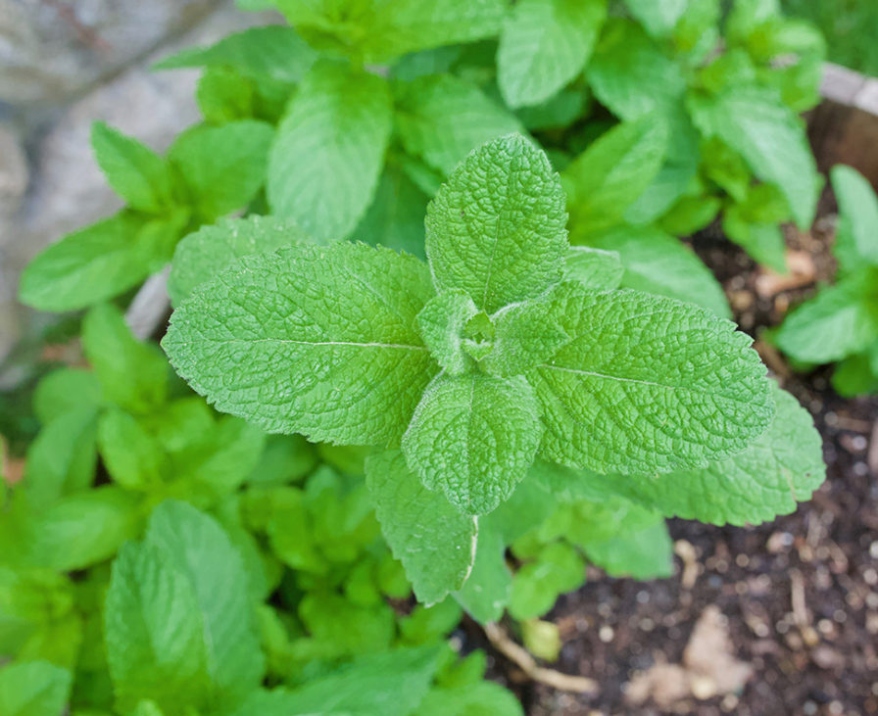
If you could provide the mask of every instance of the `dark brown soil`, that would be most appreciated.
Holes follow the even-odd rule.
[[[878,713],[878,399],[843,400],[829,387],[829,368],[804,376],[794,375],[775,351],[760,344],[762,354],[786,387],[810,410],[823,437],[829,478],[822,488],[794,514],[754,528],[712,527],[676,519],[669,524],[680,554],[690,553],[687,579],[695,578],[692,587],[684,586],[684,561],[677,557],[675,577],[646,583],[607,577],[595,570],[584,588],[563,598],[548,618],[558,624],[565,642],[559,662],[551,666],[562,672],[593,677],[601,683],[600,694],[588,697],[564,693],[522,680],[515,667],[497,656],[497,664],[511,683],[517,684],[530,716],[628,714],[633,716],[669,713],[702,716],[725,714],[744,716],[860,716]],[[653,705],[633,705],[625,699],[629,681],[658,662],[679,663],[696,621],[711,604],[717,606],[726,619],[736,658],[753,666],[754,674],[739,693],[702,700],[689,697],[663,709]],[[741,326],[757,338],[764,327],[776,325],[790,306],[814,290],[814,281],[773,296],[766,291],[754,264],[733,245],[707,233],[695,239],[695,249],[722,280]],[[827,237],[817,230],[813,235],[788,235],[790,246],[811,258],[816,281],[830,277],[832,269]]]

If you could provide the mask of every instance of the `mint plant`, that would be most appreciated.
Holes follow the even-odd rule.
[[[838,392],[846,396],[878,392],[878,198],[868,181],[853,169],[839,164],[832,171],[832,183],[839,205],[839,218],[833,251],[838,263],[837,283],[833,286],[821,288],[815,297],[805,302],[790,313],[774,337],[778,346],[798,363],[813,365],[838,362],[831,381]]]
[[[246,257],[199,286],[178,305],[163,345],[179,373],[220,409],[237,414],[273,432],[300,433],[313,440],[376,447],[366,463],[367,480],[386,539],[401,560],[420,600],[432,603],[465,586],[477,574],[483,524],[512,496],[538,460],[592,473],[638,476],[706,469],[753,446],[772,423],[776,399],[749,339],[704,309],[643,293],[589,288],[581,263],[584,252],[567,246],[563,188],[544,154],[522,137],[512,135],[486,143],[463,162],[429,205],[426,223],[427,265],[411,256],[360,244],[336,243],[324,248],[303,242]],[[814,431],[804,430],[808,470],[797,478],[813,490],[823,473],[814,463]],[[501,530],[495,541],[497,557],[518,535],[504,537]],[[512,520],[516,532],[530,520]],[[719,475],[737,465],[720,463]]]

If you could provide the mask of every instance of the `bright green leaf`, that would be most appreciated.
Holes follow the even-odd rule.
[[[454,594],[455,598],[474,620],[482,624],[499,620],[503,614],[511,593],[512,576],[505,562],[505,554],[506,544],[501,533],[485,524],[486,518],[482,518],[477,541],[476,555],[472,570],[462,589]]]
[[[10,664],[0,669],[0,713],[4,716],[60,716],[65,712],[71,688],[72,676],[69,671],[43,661]]]
[[[491,681],[480,681],[473,684],[451,688],[436,688],[431,691],[417,709],[418,716],[524,716],[523,708],[520,702],[510,691]]]
[[[628,9],[643,26],[652,37],[660,38],[668,36],[674,30],[675,26],[687,9],[688,0],[625,0]]]
[[[456,288],[467,292],[478,307],[490,313],[508,304],[540,295],[561,278],[566,241],[564,195],[560,182],[543,153],[522,137],[511,135],[491,141],[473,152],[444,185],[428,208],[426,224],[426,247],[434,280],[439,291]]]
[[[478,310],[467,293],[458,289],[452,289],[441,294],[430,300],[418,315],[417,319],[420,332],[425,344],[434,358],[445,371],[451,375],[458,375],[464,372],[471,363],[463,348],[464,330],[469,320],[477,314]]]
[[[34,393],[33,402],[34,410],[39,420],[44,426],[61,416],[72,411],[86,407],[98,407],[101,402],[101,389],[100,384],[93,372],[75,368],[59,368],[41,379]]]
[[[663,520],[657,520],[653,525],[632,531],[622,532],[605,541],[592,543],[587,546],[586,550],[589,560],[601,567],[612,577],[629,577],[642,580],[669,577],[673,574],[673,543]]]
[[[833,188],[839,204],[839,221],[833,253],[838,260],[842,271],[849,273],[860,267],[863,261],[878,266],[878,199],[870,183],[857,171],[847,166],[839,165],[832,169],[831,177]]]
[[[577,246],[569,248],[565,261],[565,280],[578,282],[587,288],[597,290],[611,290],[619,287],[622,281],[626,270],[620,259],[620,254],[614,250],[606,250],[588,247]]]
[[[551,609],[560,594],[577,589],[585,580],[585,563],[575,548],[563,542],[556,542],[546,547],[539,555],[535,561],[524,565],[514,574],[509,607],[510,614],[514,619],[523,620],[540,617]]]

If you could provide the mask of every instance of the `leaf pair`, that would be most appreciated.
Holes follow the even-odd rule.
[[[163,345],[180,373],[220,408],[251,419],[272,432],[301,432],[312,439],[348,444],[401,445],[408,465],[429,489],[440,489],[457,508],[470,515],[489,512],[510,495],[538,453],[549,460],[609,472],[661,472],[702,465],[742,449],[768,426],[774,407],[759,359],[732,325],[693,307],[637,293],[591,291],[575,281],[563,281],[567,248],[563,190],[544,155],[521,137],[509,136],[490,142],[470,155],[430,204],[427,220],[428,267],[412,257],[360,245],[338,244],[325,248],[298,245],[243,260],[194,292],[177,310]]]

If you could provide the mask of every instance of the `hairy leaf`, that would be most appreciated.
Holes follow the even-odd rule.
[[[429,301],[418,315],[417,319],[420,332],[425,344],[442,369],[451,375],[460,375],[472,364],[463,348],[464,330],[467,324],[479,311],[467,293],[458,289],[454,289],[440,294]]]

